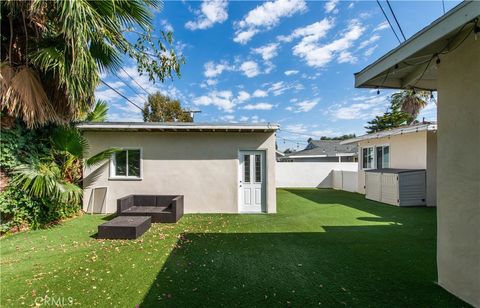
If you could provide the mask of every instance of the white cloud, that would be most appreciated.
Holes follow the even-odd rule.
[[[364,55],[367,57],[371,56],[376,49],[377,47],[378,49],[378,45],[375,45],[371,47],[366,50],[365,49]]]
[[[316,98],[314,99],[301,101],[299,102],[295,102],[293,106],[289,106],[285,108],[285,110],[292,111],[295,113],[306,112],[307,112],[313,109],[318,103],[320,99]]]
[[[235,120],[235,116],[233,115],[223,115],[225,116],[221,116],[219,119],[224,122],[229,122],[233,123],[237,122]]]
[[[378,25],[373,30],[373,32],[379,31],[390,28],[390,26],[387,21],[385,21],[383,22]]]
[[[279,44],[277,43],[272,43],[256,48],[252,49],[253,52],[262,56],[263,60],[267,61],[277,56],[278,53],[277,50],[279,46]]]
[[[268,96],[268,92],[267,92],[263,90],[258,89],[254,91],[252,95],[254,97],[266,97]]]
[[[296,112],[307,112],[313,109],[318,103],[318,99],[313,99],[315,100],[307,100],[294,104],[298,107],[297,108]]]
[[[358,49],[362,49],[366,47],[379,40],[380,38],[380,36],[376,34],[374,34],[368,39],[361,42],[358,48]]]
[[[388,96],[381,96],[374,95],[370,96],[366,96],[354,97],[352,100],[356,102],[350,105],[334,106],[331,107],[331,111],[333,114],[334,118],[341,120],[350,120],[359,119],[368,120],[373,119],[376,115],[380,115],[384,113],[388,104]]]
[[[287,83],[283,81],[279,81],[279,82],[263,84],[267,87],[267,92],[272,93],[273,93],[274,96],[278,96],[283,94],[284,92],[288,90],[293,89],[297,91],[304,89],[303,85],[297,82],[291,83]]]
[[[307,43],[314,42],[319,40],[324,37],[327,33],[334,25],[334,20],[330,18],[324,18],[323,20],[314,23],[307,26],[295,29],[290,35],[286,36],[278,36],[277,39],[282,42],[290,42],[296,38],[302,38],[302,42]]]
[[[234,66],[230,65],[226,62],[225,61],[218,63],[212,62],[214,61],[210,61],[204,64],[204,73],[205,77],[210,78],[216,77],[223,73],[225,71],[230,71],[234,70]]]
[[[339,61],[347,61],[351,62],[354,57],[346,53],[353,44],[364,32],[365,28],[361,22],[357,20],[352,20],[345,31],[341,34],[340,38],[336,39],[329,43],[324,45],[320,44],[319,39],[323,36],[312,34],[304,36],[298,44],[293,47],[293,54],[305,60],[309,66],[316,67],[324,67],[336,57],[340,56]],[[328,19],[324,19],[324,33],[333,26],[333,22]]]
[[[339,1],[340,0],[330,0],[326,2],[324,6],[325,12],[326,13],[335,13],[339,11],[334,9],[336,8],[336,7]]]
[[[286,127],[286,131],[290,131],[296,133],[302,133],[307,132],[307,127],[303,124],[294,124],[290,125],[287,125]]]
[[[256,34],[260,31],[275,27],[280,21],[281,18],[285,17],[289,17],[297,13],[305,12],[308,9],[304,0],[276,0],[263,3],[247,13],[243,19],[234,23],[235,29],[236,27],[234,41],[241,44],[245,44]]]
[[[338,63],[356,63],[357,59],[357,58],[350,53],[351,52],[345,51],[341,51],[337,59]]]
[[[251,96],[248,92],[244,91],[240,91],[237,97],[237,100],[241,102],[243,102],[249,100]]]
[[[248,104],[243,107],[243,109],[248,110],[270,110],[273,108],[273,104],[267,103],[258,103],[256,104]]]
[[[300,72],[297,70],[288,70],[283,73],[288,76],[297,74]]]
[[[192,30],[202,29],[206,29],[212,27],[216,23],[222,23],[228,19],[228,15],[227,10],[228,2],[225,0],[204,0],[201,5],[200,11],[195,12],[195,21],[188,21],[185,25],[186,28]]]
[[[174,30],[173,26],[167,21],[169,20],[164,19],[160,21],[160,24],[163,30],[167,32],[173,32]]]
[[[233,95],[231,91],[227,90],[225,91],[212,91],[205,95],[194,98],[193,101],[194,104],[200,106],[207,106],[212,105],[226,112],[233,112],[235,105],[232,99]]]
[[[256,76],[260,74],[260,69],[257,63],[253,61],[246,61],[240,65],[240,69],[243,73],[243,74],[249,78],[255,77]]]

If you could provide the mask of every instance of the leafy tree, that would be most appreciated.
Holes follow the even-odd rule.
[[[392,105],[399,106],[401,111],[411,116],[407,120],[407,124],[412,124],[416,119],[421,110],[426,107],[429,96],[429,92],[423,91],[404,90],[393,94],[391,98]]]
[[[1,86],[0,92],[1,108],[8,115],[22,119],[29,128],[44,125],[50,122],[65,124],[73,120],[78,120],[78,116],[90,109],[94,102],[94,91],[98,84],[100,71],[114,71],[120,67],[123,53],[136,60],[139,72],[148,75],[150,80],[170,78],[180,74],[180,66],[184,61],[176,55],[172,47],[172,34],[163,32],[157,37],[152,35],[152,12],[158,9],[157,0],[101,1],[26,0],[24,1],[1,1],[1,55],[0,64]],[[126,37],[127,32],[137,37],[136,42],[132,43]]]
[[[179,100],[176,100],[164,95],[157,91],[156,93],[148,96],[148,100],[145,104],[143,110],[143,118],[145,122],[172,122],[176,121],[181,122],[193,122],[193,119],[189,112],[188,112],[182,108]]]
[[[369,126],[365,126],[367,133],[372,133],[394,128],[398,127],[411,121],[412,115],[408,114],[400,109],[400,101],[392,99],[391,101],[391,105],[387,111],[381,116],[377,116],[372,120],[368,122]]]
[[[353,138],[357,137],[356,136],[355,134],[346,134],[341,136],[335,137],[329,137],[323,136],[319,139],[322,140],[345,140]]]

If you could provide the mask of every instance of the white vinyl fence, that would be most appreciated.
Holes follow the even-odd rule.
[[[336,189],[352,192],[357,192],[358,190],[358,171],[335,170],[333,170],[333,188]]]
[[[347,186],[342,184],[342,187],[346,186],[348,191],[356,191],[356,172],[358,169],[358,163],[354,162],[277,162],[276,167],[276,186],[280,188],[293,187],[320,188],[329,188],[344,189],[335,187],[334,182],[342,183],[346,182]],[[342,171],[355,173],[355,176],[350,175],[346,175],[346,180],[340,180],[337,173],[337,178],[335,179],[334,175],[335,171]],[[349,190],[354,186],[355,186],[355,190]],[[355,177],[355,183],[351,182]]]

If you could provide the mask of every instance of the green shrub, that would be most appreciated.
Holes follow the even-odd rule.
[[[13,187],[8,187],[6,190],[0,193],[0,212],[1,218],[0,233],[5,233],[13,228],[17,229],[30,228],[35,229],[47,226],[53,222],[61,220],[72,216],[78,213],[80,209],[79,204],[70,204],[50,201],[45,198],[35,198],[31,197],[24,192]]]
[[[11,182],[8,187],[0,193],[0,233],[5,233],[12,229],[32,228],[34,229],[42,227],[54,222],[74,215],[80,211],[80,204],[60,202],[49,196],[41,198],[32,197],[19,187],[15,187]],[[52,152],[52,146],[49,135],[51,134],[53,128],[45,127],[41,129],[29,130],[25,128],[22,124],[18,123],[15,128],[2,130],[1,135],[0,158],[0,168],[6,175],[11,176],[13,169],[23,164],[30,164],[33,162],[42,160]]]

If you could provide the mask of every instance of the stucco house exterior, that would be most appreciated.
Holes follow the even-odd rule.
[[[480,307],[480,140],[480,41],[480,1],[463,1],[457,6],[391,51],[355,75],[355,86],[363,88],[390,88],[405,89],[414,88],[437,91],[437,120],[439,126],[437,132],[437,256],[438,284],[465,301],[474,306]]]
[[[270,124],[209,124],[187,123],[131,123],[107,122],[79,124],[78,128],[82,131],[89,144],[89,156],[110,148],[123,149],[114,154],[109,161],[102,165],[84,169],[84,191],[83,208],[85,212],[112,213],[116,211],[117,199],[133,194],[152,195],[184,195],[184,212],[189,213],[276,213],[275,168],[275,132],[279,126]]]
[[[393,168],[398,169],[419,169],[426,170],[426,202],[427,206],[436,206],[436,157],[437,153],[436,134],[437,128],[436,124],[417,124],[419,125],[406,126],[384,131],[373,133],[342,141],[343,145],[354,144],[358,145],[358,155],[359,159],[358,170],[358,192],[365,195],[365,171],[373,169]]]
[[[357,151],[356,144],[343,144],[338,140],[316,140],[310,139],[304,150],[289,153],[280,158],[279,161],[298,162],[353,162],[357,161]]]

